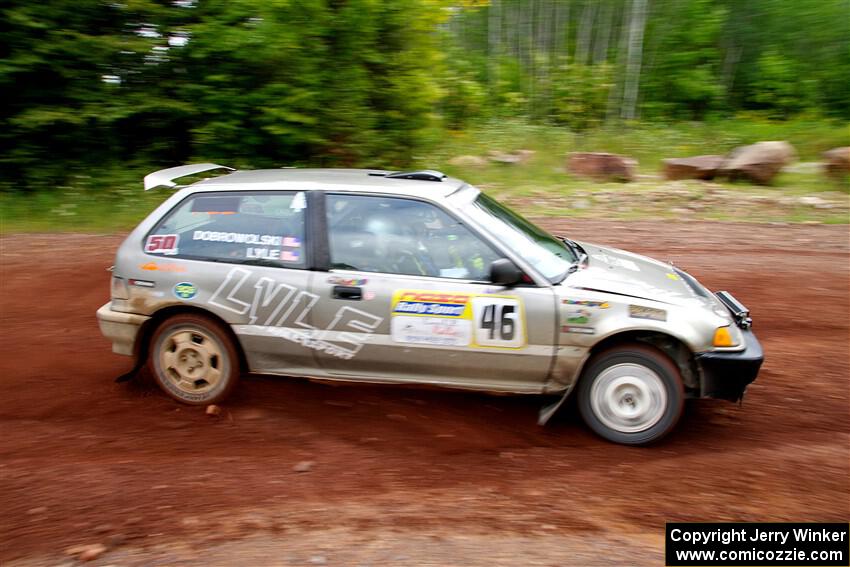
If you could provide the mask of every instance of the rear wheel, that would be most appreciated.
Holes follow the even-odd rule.
[[[593,358],[578,385],[578,400],[580,412],[584,420],[593,431],[608,440],[624,444],[639,445],[657,441],[670,432],[678,422],[684,406],[684,392],[678,369],[668,357],[653,347],[639,344],[628,344],[605,351]]]
[[[171,397],[184,403],[195,405],[204,405],[218,402],[226,398],[236,385],[239,375],[239,364],[238,355],[229,334],[221,324],[207,317],[191,314],[180,314],[165,320],[157,329],[151,339],[148,364],[155,381]]]

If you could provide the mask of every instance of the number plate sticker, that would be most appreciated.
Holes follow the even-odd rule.
[[[487,347],[520,348],[525,345],[525,334],[524,315],[521,303],[518,298],[486,295],[472,297],[472,305],[473,319],[475,326],[475,346]]]
[[[441,346],[451,346],[491,348],[524,348],[526,339],[523,304],[518,297],[486,294],[479,295],[466,293],[419,290],[396,290],[393,299],[391,330],[391,337],[394,342]]]

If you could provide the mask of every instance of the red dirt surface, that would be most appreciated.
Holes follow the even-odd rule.
[[[63,554],[70,545],[102,543],[109,550],[93,564],[150,565],[304,564],[447,565],[661,564],[665,521],[847,521],[850,516],[850,300],[850,245],[847,226],[783,226],[707,223],[542,221],[544,225],[572,237],[672,260],[713,289],[729,289],[751,309],[768,359],[741,407],[721,401],[694,402],[674,435],[649,449],[612,445],[593,436],[569,410],[544,429],[535,424],[541,399],[407,388],[339,385],[266,377],[245,377],[218,417],[172,402],[144,381],[118,384],[113,379],[130,368],[131,359],[113,354],[98,330],[94,312],[109,296],[107,269],[121,237],[77,235],[17,235],[1,238],[0,355],[0,564],[39,565],[74,561]]]

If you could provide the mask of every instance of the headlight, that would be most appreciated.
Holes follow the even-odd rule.
[[[740,330],[735,326],[730,325],[717,328],[714,334],[713,341],[713,346],[718,347],[735,347],[741,345],[742,341],[742,336]]]

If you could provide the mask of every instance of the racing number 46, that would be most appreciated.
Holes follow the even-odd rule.
[[[525,336],[521,314],[519,299],[504,297],[474,297],[473,302],[473,314],[475,325],[475,343],[480,346],[516,348],[524,346]]]
[[[516,320],[515,307],[511,305],[502,305],[488,304],[484,308],[479,327],[489,331],[489,340],[493,340],[497,334],[502,341],[511,341],[514,337],[516,328],[515,321]]]

